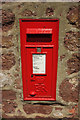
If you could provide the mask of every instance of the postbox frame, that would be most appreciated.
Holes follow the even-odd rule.
[[[22,65],[21,63],[22,70],[22,74],[23,88],[23,94],[24,100],[37,100],[42,101],[47,100],[48,101],[52,101],[56,100],[56,87],[57,73],[57,69],[58,55],[58,43],[59,29],[59,19],[21,19],[19,20],[20,24],[20,34],[21,42],[20,47],[21,45],[21,61]],[[53,94],[52,92],[51,97],[46,98],[48,97],[38,98],[32,98],[34,97],[30,98],[26,97],[27,90],[26,89],[26,80],[25,79],[26,75],[26,71],[23,69],[24,67],[23,61],[24,63],[26,58],[25,56],[25,52],[24,52],[26,48],[31,48],[29,47],[33,48],[42,47],[41,50],[43,47],[48,48],[56,49],[56,53],[53,54],[57,54],[52,56],[56,56],[56,60],[55,58],[54,61],[56,65],[54,66],[55,68],[55,78],[54,85],[55,83],[54,87],[54,91],[52,88]],[[56,37],[55,37],[57,41],[57,42],[53,40],[55,42],[51,44],[35,44],[35,42],[32,46],[32,44],[26,44],[26,42],[25,40],[23,44],[23,39],[25,39],[22,34],[24,30],[22,30],[22,25],[23,27],[22,22],[32,22],[30,21],[35,22],[35,21],[38,22],[42,22],[40,21],[47,22],[57,22],[56,27],[57,34],[55,31],[56,36],[55,34]],[[40,55],[42,53],[43,54],[45,54],[41,51]],[[52,87],[53,85],[53,80],[52,82]],[[26,30],[25,28],[25,32],[26,34]],[[53,39],[53,35],[52,33],[52,37]],[[37,54],[39,54],[38,51]],[[51,35],[51,30],[50,33]],[[32,54],[34,54],[33,52]]]

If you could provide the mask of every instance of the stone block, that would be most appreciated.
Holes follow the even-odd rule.
[[[9,35],[11,36],[2,36],[2,48],[10,48],[10,47],[14,46],[12,38],[13,38],[13,35]]]
[[[12,90],[3,90],[2,93],[2,100],[15,100],[16,98],[16,92],[15,92]]]
[[[26,111],[26,114],[39,113],[46,114],[50,114],[52,111],[52,107],[48,105],[43,106],[45,105],[36,105],[26,104],[23,106],[25,113]]]
[[[78,102],[78,78],[76,77],[72,78],[63,80],[59,88],[59,94],[62,98],[64,101],[69,102]],[[71,81],[72,81],[72,82],[71,83]]]
[[[68,19],[70,24],[74,25],[79,28],[80,27],[79,16],[79,12],[80,6],[76,7],[78,6],[74,6],[70,8],[69,9],[69,10],[67,14],[67,19]]]
[[[11,102],[3,101],[2,105],[4,106],[2,108],[5,113],[14,113],[16,108],[17,108],[17,104],[15,102],[9,101]]]
[[[49,6],[46,10],[46,16],[50,16],[54,15],[54,9],[50,7]]]
[[[14,24],[15,20],[15,14],[13,13],[11,9],[6,9],[8,10],[2,10],[2,27],[4,31],[10,30]]]
[[[79,35],[80,33],[78,32],[74,32],[70,31],[66,33],[66,37],[64,39],[64,45],[68,50],[73,51],[78,51],[79,47],[80,49],[79,40]]]
[[[72,59],[71,57],[68,61],[67,59],[67,64],[68,68],[67,73],[70,74],[74,73],[79,72],[80,68],[80,55],[77,53],[76,53],[72,55]]]
[[[8,52],[8,53],[5,54],[4,52],[2,55],[2,70],[7,70],[11,69],[11,66],[12,68],[15,64],[15,57],[13,53],[12,52]]]

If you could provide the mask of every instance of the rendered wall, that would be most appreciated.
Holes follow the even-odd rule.
[[[79,21],[79,3],[73,3],[75,2],[70,3],[66,2],[51,2],[53,3],[46,2],[40,3],[42,2],[30,2],[32,3],[26,2],[3,2],[2,5],[2,45],[0,44],[2,48],[2,57],[1,55],[2,61],[2,73],[0,73],[0,78],[2,82],[2,114],[3,118],[41,118],[41,120],[44,120],[45,117],[48,120],[51,118],[74,118],[75,120],[79,118],[78,103],[79,93],[78,88],[79,90],[78,81],[78,77],[80,65],[80,58],[79,53],[78,51],[80,47],[79,44],[79,30],[80,26]],[[23,95],[21,75],[20,52],[20,33],[19,22],[19,18],[33,18],[37,19],[42,18],[57,18],[60,20],[59,31],[59,41],[58,62],[57,83],[57,94],[56,101],[51,101],[53,102],[47,101],[40,101],[42,102],[36,101],[23,101]]]

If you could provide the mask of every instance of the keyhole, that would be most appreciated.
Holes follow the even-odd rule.
[[[33,75],[30,76],[33,77]]]

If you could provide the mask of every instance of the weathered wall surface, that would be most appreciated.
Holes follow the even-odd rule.
[[[48,2],[41,3],[17,2],[12,3],[6,2],[5,4],[5,1],[2,5],[2,31],[3,29],[2,36],[2,47],[2,73],[0,73],[2,84],[3,89],[2,90],[2,98],[3,102],[2,109],[3,113],[2,114],[3,118],[46,118],[46,120],[52,118],[75,118],[75,119],[79,117],[78,112],[78,76],[80,64],[80,58],[78,50],[80,47],[78,43],[79,33],[79,26],[80,28],[79,19],[79,14],[78,16],[79,8],[79,3],[63,3],[46,3]],[[57,97],[55,102],[46,101],[42,102],[36,101],[23,101],[22,84],[20,69],[21,65],[20,64],[20,37],[19,22],[19,18],[37,18],[35,19],[44,18],[57,18],[60,20],[59,31],[59,49],[58,53],[59,53],[58,60],[58,64],[57,83]]]

